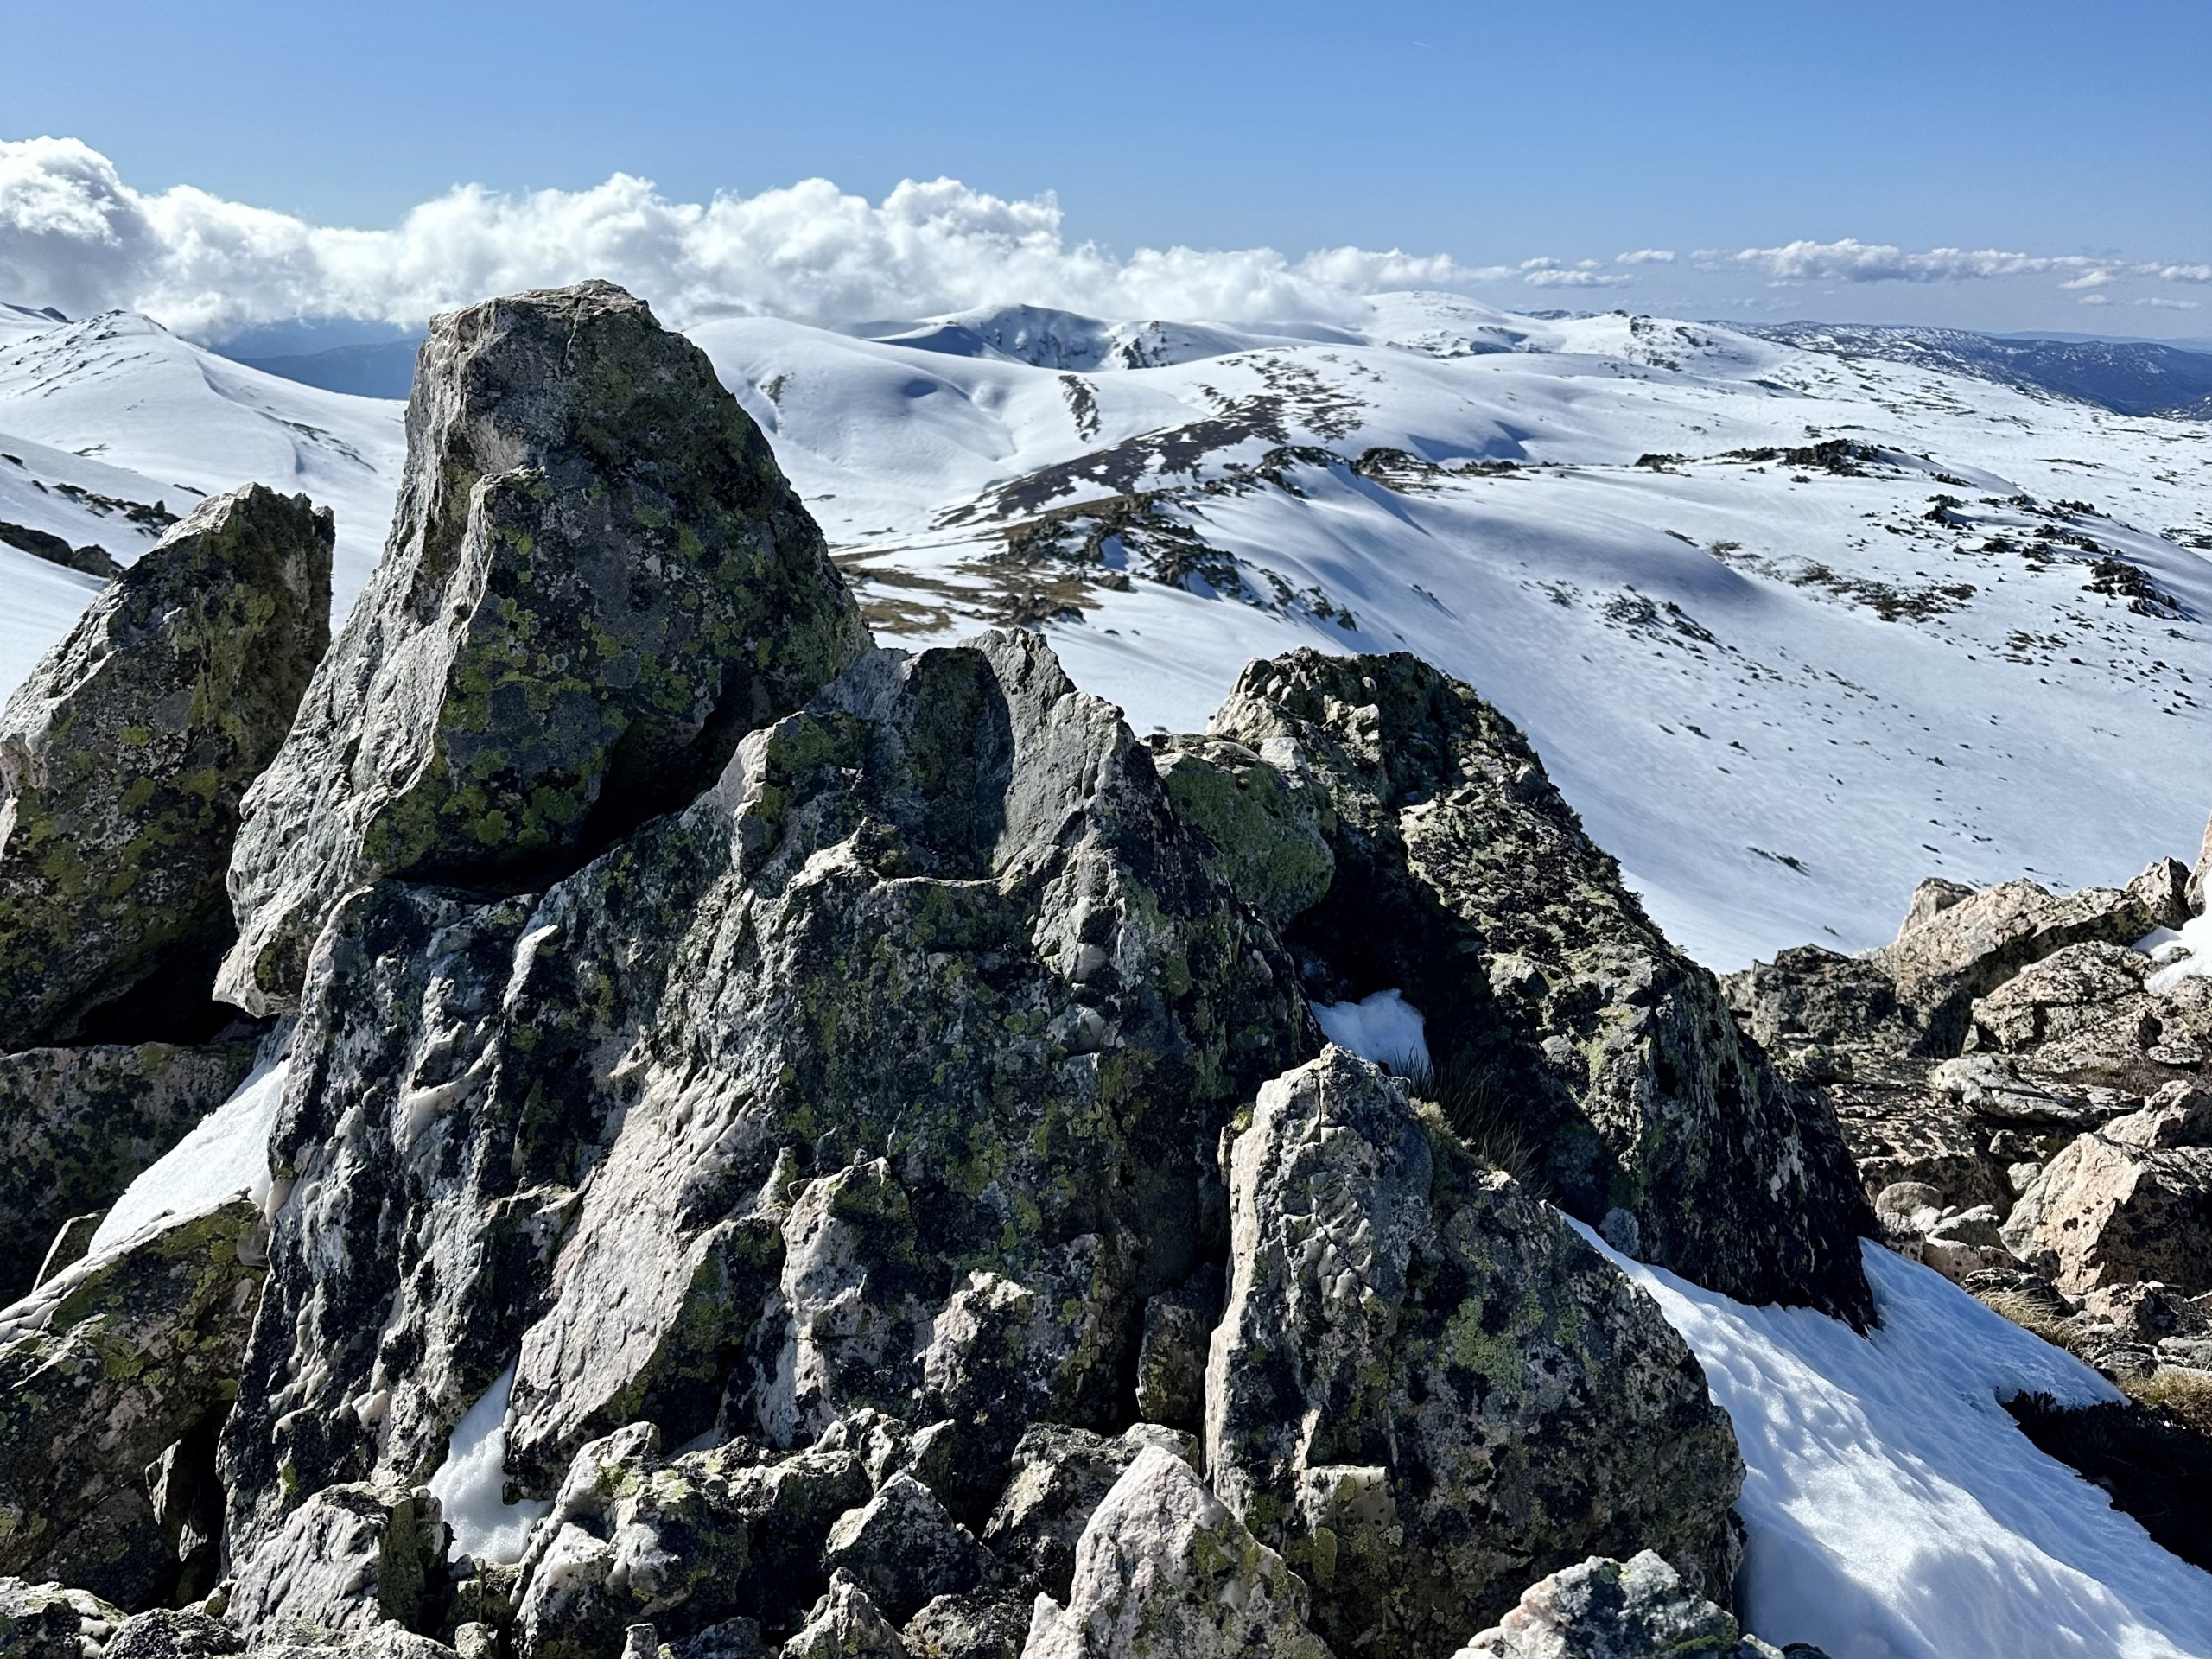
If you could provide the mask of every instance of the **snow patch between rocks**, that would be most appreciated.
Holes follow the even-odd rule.
[[[2139,942],[2137,948],[2146,950],[2158,964],[2145,983],[2146,990],[2156,995],[2171,991],[2188,977],[2212,976],[2212,911],[2203,915],[2193,917],[2177,931],[2160,929]]]
[[[2098,1489],[2031,1446],[1999,1402],[2032,1391],[2075,1405],[2119,1398],[2116,1389],[2085,1365],[2002,1319],[1930,1269],[1861,1242],[1881,1327],[1866,1337],[1811,1309],[1747,1306],[1616,1253],[1579,1222],[1576,1229],[1649,1294],[1699,1357],[1713,1395],[1732,1418],[1749,1472],[1738,1509],[1749,1534],[1738,1598],[1748,1627],[1770,1643],[1813,1642],[1837,1659],[1958,1659],[1971,1654],[2018,1659],[2170,1659],[2212,1654],[2212,1577],[2163,1550]]]
[[[135,1178],[99,1225],[86,1253],[92,1255],[126,1239],[165,1213],[193,1211],[244,1191],[257,1203],[266,1200],[270,1185],[267,1145],[283,1096],[289,1060],[258,1065],[227,1101],[204,1117],[175,1147]]]
[[[451,1433],[447,1459],[426,1484],[442,1504],[443,1518],[451,1529],[454,1550],[486,1562],[505,1565],[520,1561],[535,1524],[553,1510],[550,1500],[523,1500],[511,1505],[503,1502],[508,1408],[517,1367],[512,1363],[462,1417]]]
[[[1316,1020],[1329,1040],[1360,1057],[1403,1075],[1427,1069],[1431,1062],[1425,1038],[1425,1021],[1421,1012],[1404,1001],[1402,992],[1395,988],[1379,991],[1357,1002],[1312,1005]]]

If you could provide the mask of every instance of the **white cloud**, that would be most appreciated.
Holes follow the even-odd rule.
[[[2108,268],[2097,268],[2060,284],[2062,289],[2069,290],[2100,288],[2109,284],[2113,279],[2113,272]]]
[[[2146,273],[2154,275],[2163,280],[2200,283],[2212,283],[2212,264],[2170,264],[2160,266],[2146,266],[2142,268]]]
[[[1914,253],[1890,245],[1867,245],[1852,238],[1832,242],[1796,241],[1777,247],[1745,249],[1732,256],[1736,264],[1764,270],[1777,278],[1793,281],[1835,280],[1855,283],[1893,281],[1925,282],[1981,279],[2028,274],[2089,270],[2107,263],[2074,256],[2037,256],[2003,251],[1940,248]]]
[[[817,178],[748,197],[721,195],[702,204],[670,200],[646,181],[620,173],[590,189],[505,195],[467,186],[417,207],[385,230],[327,228],[183,187],[150,194],[132,189],[105,157],[74,139],[0,142],[0,296],[77,315],[113,307],[137,308],[202,337],[296,315],[340,315],[408,323],[487,294],[604,276],[643,295],[676,327],[719,315],[771,314],[830,324],[940,313],[1018,300],[1120,316],[1160,315],[1241,321],[1357,316],[1363,293],[1410,287],[1456,287],[1511,274],[1507,268],[1465,268],[1447,257],[1337,247],[1292,260],[1272,250],[1142,249],[1126,257],[1064,238],[1060,209],[1052,196],[1007,200],[947,179],[903,182],[875,205]]]
[[[2094,292],[2083,296],[2078,302],[2085,306],[2104,306],[2111,303],[2110,296],[2100,292]]]
[[[1556,258],[1542,257],[1523,261],[1519,268],[1522,281],[1529,286],[1541,288],[1596,288],[1624,286],[1634,280],[1624,275],[1602,273],[1596,260],[1584,260],[1571,265]]]
[[[1646,248],[1616,255],[1616,263],[1632,265],[1656,263],[1673,264],[1676,258],[1675,252],[1669,250]]]
[[[2180,310],[2193,310],[2200,308],[2200,302],[2190,300],[2159,296],[2146,296],[2135,299],[2131,302],[2136,305]]]

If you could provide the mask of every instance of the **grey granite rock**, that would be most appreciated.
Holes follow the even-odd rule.
[[[1727,1417],[1712,1402],[1698,1363],[1648,1297],[1504,1175],[1482,1173],[1440,1122],[1418,1116],[1398,1084],[1370,1064],[1332,1046],[1319,1059],[1267,1084],[1231,1157],[1232,1246],[1228,1310],[1215,1336],[1207,1382],[1207,1469],[1222,1499],[1312,1585],[1314,1628],[1339,1652],[1413,1659],[1442,1652],[1503,1611],[1521,1584],[1595,1553],[1656,1548],[1706,1593],[1728,1594],[1739,1548],[1732,1510],[1744,1472]]]
[[[1646,1550],[1624,1561],[1595,1558],[1557,1572],[1531,1585],[1499,1624],[1472,1637],[1456,1659],[1783,1659],[1779,1649],[1742,1631],[1731,1612],[1689,1590],[1660,1555]],[[1816,1650],[1794,1647],[1790,1653],[1819,1659]]]
[[[569,870],[644,817],[682,804],[719,770],[741,734],[798,706],[846,665],[866,642],[856,607],[760,434],[690,341],[661,328],[644,303],[607,283],[490,300],[437,319],[423,349],[408,416],[409,457],[385,556],[322,667],[269,775],[249,799],[229,883],[241,936],[222,969],[220,995],[257,1014],[291,1007],[325,917],[346,888],[384,874],[519,891]]]
[[[29,1583],[13,1576],[0,1576],[0,1659],[99,1659],[103,1648],[124,1618],[122,1610],[89,1592],[55,1583]]]
[[[1744,1300],[1807,1302],[1863,1323],[1872,1313],[1855,1242],[1866,1220],[1855,1173],[1828,1104],[1787,1083],[1736,1027],[1713,976],[1669,944],[1550,782],[1523,734],[1471,690],[1408,653],[1346,658],[1305,650],[1248,666],[1208,729],[1307,769],[1330,799],[1336,875],[1328,893],[1287,934],[1332,997],[1395,988],[1423,1014],[1438,1074],[1471,1103],[1461,1127],[1509,1102],[1512,1136],[1557,1203],[1593,1225],[1617,1211],[1635,1228],[1634,1254]]]
[[[188,1037],[207,1017],[215,965],[233,936],[224,883],[247,788],[276,753],[328,639],[333,522],[328,512],[255,485],[206,500],[96,599],[0,710],[0,1048],[22,1049],[45,1043]]]
[[[327,1487],[308,1497],[273,1535],[234,1564],[236,1580],[226,1610],[226,1618],[258,1645],[276,1639],[315,1643],[365,1634],[390,1621],[419,1630],[442,1595],[448,1537],[436,1498],[423,1489],[353,1484]]]

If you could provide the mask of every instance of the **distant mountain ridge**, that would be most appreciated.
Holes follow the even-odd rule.
[[[1967,375],[2024,390],[2050,392],[2126,415],[2212,420],[2212,353],[2160,343],[2111,340],[2005,337],[1967,331],[1905,325],[1865,325],[1794,321],[1786,323],[1726,325],[1770,340],[1834,355],[1868,357]]]

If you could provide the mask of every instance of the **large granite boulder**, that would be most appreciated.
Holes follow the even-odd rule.
[[[1711,1400],[1699,1364],[1651,1301],[1559,1218],[1502,1174],[1484,1172],[1440,1122],[1419,1115],[1395,1079],[1333,1046],[1318,1059],[1267,1084],[1232,1154],[1230,1292],[1207,1376],[1206,1463],[1216,1492],[1313,1586],[1315,1627],[1338,1652],[1415,1659],[1444,1652],[1503,1611],[1528,1580],[1591,1555],[1656,1548],[1703,1593],[1726,1598],[1739,1551],[1732,1511],[1744,1471],[1728,1419]]]
[[[1422,1013],[1439,1074],[1471,1080],[1459,1093],[1512,1102],[1545,1186],[1567,1211],[1601,1227],[1615,1245],[1745,1301],[1805,1301],[1864,1323],[1872,1314],[1855,1238],[1869,1224],[1850,1160],[1827,1104],[1785,1082],[1733,1023],[1713,976],[1670,947],[1549,781],[1526,737],[1470,689],[1408,654],[1342,658],[1305,650],[1248,667],[1208,729],[1310,772],[1331,802],[1334,881],[1284,936],[1301,951],[1311,989],[1338,997],[1394,988]]]
[[[1180,1659],[1329,1659],[1330,1649],[1306,1627],[1306,1588],[1275,1552],[1261,1544],[1181,1459],[1160,1448],[1146,1448],[1108,1493],[1082,1535],[1066,1605],[1039,1597],[1023,1659],[1146,1659],[1170,1654]]]
[[[165,1530],[148,1485],[148,1469],[183,1442],[203,1461],[212,1457],[213,1428],[231,1406],[261,1276],[258,1207],[240,1198],[156,1224],[118,1247],[77,1264],[0,1313],[0,1571],[48,1578],[91,1590],[132,1611],[165,1599],[181,1571],[177,1541]]]
[[[329,1487],[315,1493],[287,1517],[284,1526],[234,1567],[235,1579],[225,1613],[230,1623],[258,1645],[277,1638],[315,1643],[371,1632],[389,1620],[417,1630],[434,1611],[444,1584],[448,1537],[436,1498],[426,1491],[361,1484]]]
[[[1595,1558],[1549,1575],[1529,1586],[1498,1625],[1474,1636],[1455,1659],[1782,1659],[1780,1649],[1742,1631],[1732,1612],[1686,1588],[1672,1567],[1656,1553],[1643,1551],[1626,1561]],[[1796,1647],[1791,1653],[1818,1659],[1813,1650]]]
[[[2163,1121],[2147,1112],[2117,1120],[2101,1133],[2082,1134],[2049,1163],[2019,1198],[2002,1227],[2004,1242],[2023,1260],[2045,1265],[2060,1291],[2076,1296],[2148,1281],[2162,1281],[2188,1296],[2212,1290],[2212,1144],[2177,1144],[2195,1136],[2188,1116]]]
[[[2190,871],[2176,861],[2164,858],[2152,864],[2124,889],[2093,887],[2058,894],[2022,878],[1974,891],[1948,882],[1923,882],[1896,940],[1871,957],[1896,982],[1899,1000],[1913,1009],[1927,1033],[1926,1046],[1932,1054],[1956,1053],[1965,1037],[1972,1001],[1995,990],[2021,969],[2073,944],[2129,944],[2158,927],[2177,927],[2189,913],[2185,892]]]
[[[234,1548],[323,1484],[428,1476],[460,1415],[517,1356],[506,1467],[524,1492],[549,1494],[581,1443],[641,1417],[680,1445],[711,1430],[791,1447],[863,1406],[938,1433],[940,1455],[995,1493],[1021,1429],[1036,1420],[1105,1426],[1118,1417],[1147,1300],[1219,1255],[1224,1218],[1217,1141],[1241,1099],[1319,1045],[1288,962],[1170,812],[1149,757],[1109,705],[1076,691],[1038,636],[1014,633],[942,651],[868,655],[802,712],[747,737],[718,785],[685,810],[649,824],[542,897],[497,901],[387,880],[343,901],[310,973],[271,1158],[277,1179],[270,1287],[225,1447]]]
[[[1155,1446],[1195,1462],[1198,1448],[1189,1436],[1151,1424],[1136,1424],[1118,1438],[1059,1424],[1038,1423],[1024,1433],[1014,1451],[1011,1473],[984,1529],[983,1539],[1003,1562],[1032,1577],[1050,1595],[1064,1599],[1069,1592],[1079,1539],[1098,1504],[1147,1446]]]
[[[408,416],[408,461],[385,556],[315,681],[272,770],[249,799],[229,883],[241,937],[224,965],[219,995],[258,1014],[287,1009],[298,996],[309,948],[339,894],[383,875],[519,891],[572,869],[634,823],[684,803],[718,772],[743,733],[798,708],[865,645],[856,606],[830,564],[821,535],[777,467],[766,441],[690,341],[661,328],[642,302],[603,282],[488,301],[437,319],[423,349]]]
[[[0,1295],[27,1293],[65,1223],[105,1211],[135,1178],[232,1094],[251,1069],[255,1049],[246,1043],[194,1047],[149,1044],[77,1048],[44,1048],[0,1056]]]
[[[0,1050],[59,1042],[188,1036],[207,1019],[214,968],[233,936],[224,882],[247,787],[276,755],[328,639],[334,523],[328,512],[253,484],[205,501],[94,600],[0,711]]]

